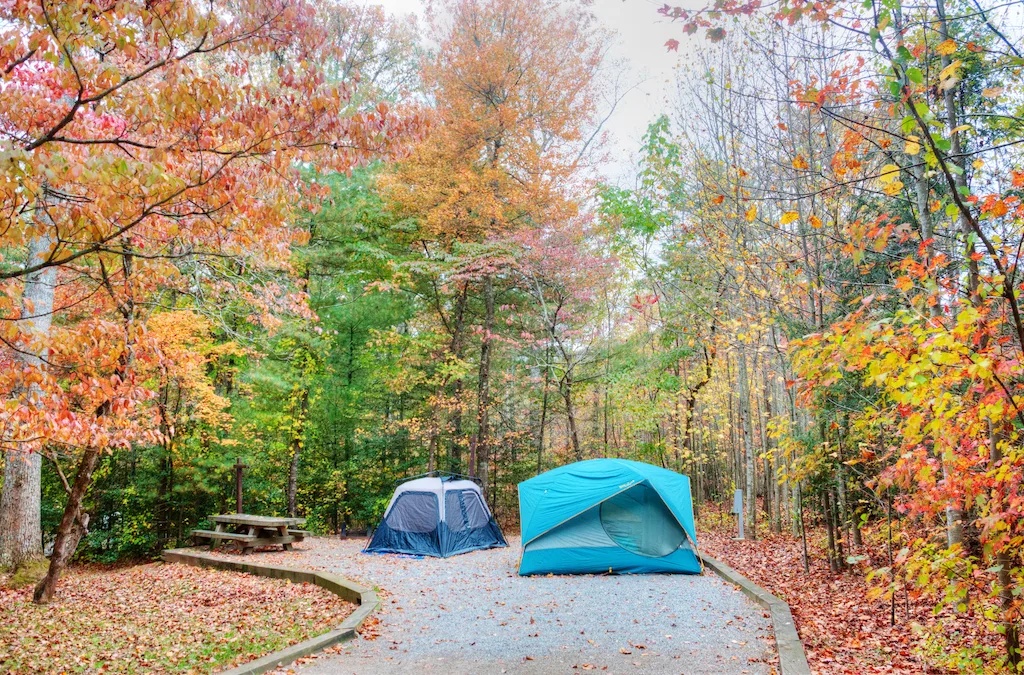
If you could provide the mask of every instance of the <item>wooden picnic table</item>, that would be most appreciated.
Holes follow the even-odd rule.
[[[283,546],[284,550],[292,550],[292,543],[301,541],[308,532],[297,528],[305,524],[305,518],[270,517],[247,514],[224,514],[211,516],[210,520],[215,523],[215,530],[192,530],[192,536],[197,539],[209,539],[212,552],[221,541],[232,543],[246,555],[259,546]]]

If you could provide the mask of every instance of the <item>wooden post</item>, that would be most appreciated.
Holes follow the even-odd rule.
[[[742,489],[736,489],[734,493],[734,498],[733,507],[731,513],[738,515],[738,533],[737,540],[745,540],[744,527],[744,522],[743,493]]]
[[[236,502],[236,513],[243,514],[242,481],[243,469],[247,467],[247,465],[243,464],[241,458],[238,457],[234,466],[235,474]]]

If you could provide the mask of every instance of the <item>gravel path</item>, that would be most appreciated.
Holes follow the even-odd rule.
[[[716,576],[653,575],[520,577],[515,573],[520,549],[518,539],[511,539],[509,548],[474,552],[445,560],[359,553],[364,541],[309,538],[293,552],[257,553],[258,561],[332,571],[378,589],[382,604],[379,626],[334,653],[322,656],[297,668],[304,675],[375,675],[428,672],[450,675],[486,675],[502,673],[573,673],[590,670],[611,673],[694,675],[703,673],[772,674],[770,621],[761,609]]]

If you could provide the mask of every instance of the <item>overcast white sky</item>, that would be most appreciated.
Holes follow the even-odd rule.
[[[668,84],[673,78],[673,65],[697,44],[697,40],[684,40],[680,27],[664,20],[656,11],[664,3],[653,0],[594,0],[591,9],[599,21],[617,34],[617,46],[612,56],[628,60],[635,81],[643,82],[620,103],[606,127],[611,136],[610,148],[614,162],[607,168],[606,179],[616,182],[629,182],[631,162],[640,145],[640,141],[649,122],[666,110],[667,101],[674,91],[674,84]],[[366,0],[366,4],[378,4],[395,14],[416,14],[422,23],[425,0]],[[664,43],[671,38],[679,39],[682,43],[678,54],[667,52]]]

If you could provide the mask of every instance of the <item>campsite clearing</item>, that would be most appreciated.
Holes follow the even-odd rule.
[[[591,670],[614,673],[748,673],[755,675],[771,673],[772,636],[769,618],[746,597],[714,575],[517,576],[516,567],[521,549],[517,538],[510,538],[508,548],[478,551],[446,559],[360,554],[365,541],[311,538],[293,552],[265,552],[260,562],[330,571],[380,589],[379,624],[335,653],[322,656],[297,669],[305,675],[372,675],[420,671],[458,675],[466,673],[561,673]]]

